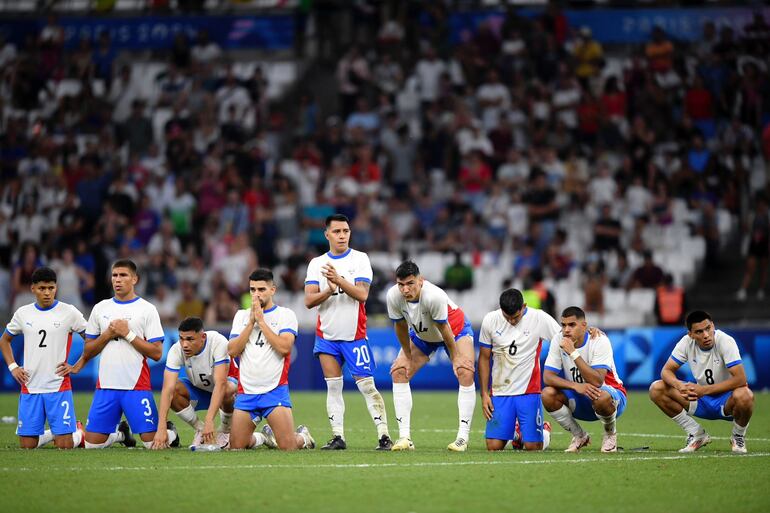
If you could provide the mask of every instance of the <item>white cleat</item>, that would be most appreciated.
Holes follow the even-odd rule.
[[[745,437],[741,435],[732,434],[731,440],[732,452],[738,454],[746,454],[747,450],[745,444]]]
[[[414,451],[415,447],[411,439],[406,437],[402,437],[395,442],[392,446],[391,451]]]
[[[190,445],[190,447],[197,447],[203,444],[202,434],[202,430],[196,430],[195,434],[192,441]]]
[[[268,448],[273,449],[277,449],[278,447],[276,439],[274,434],[271,428],[268,424],[265,424],[260,432],[264,435],[265,439],[265,444]]]
[[[688,435],[686,446],[678,451],[680,453],[692,453],[698,450],[702,447],[710,443],[711,440],[709,435],[704,430],[702,433],[694,435]]]
[[[458,452],[465,452],[468,447],[468,443],[465,439],[461,438],[457,438],[457,439],[448,445],[447,448],[449,451]]]
[[[601,449],[601,452],[606,453],[610,453],[617,452],[617,433],[608,434],[604,433]]]
[[[586,446],[590,444],[590,433],[585,432],[580,436],[573,436],[570,444],[564,452],[571,453],[575,453],[579,452],[581,448]]]
[[[305,440],[305,444],[304,449],[314,449],[316,445],[314,439],[311,435],[308,428],[304,425],[299,425],[296,430],[296,433],[302,435]]]
[[[229,449],[230,441],[229,439],[231,434],[227,433],[217,432],[216,436],[217,440],[216,442],[219,447],[223,450]]]

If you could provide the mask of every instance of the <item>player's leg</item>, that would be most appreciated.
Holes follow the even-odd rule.
[[[470,430],[476,403],[475,374],[475,356],[472,331],[468,334],[464,333],[456,339],[456,348],[460,357],[469,362],[468,366],[457,368],[457,377],[459,386],[457,403],[458,407],[458,431],[455,441],[449,444],[448,449],[457,452],[465,451],[470,437]],[[470,325],[468,321],[468,330],[470,330]]]
[[[731,439],[731,443],[733,452],[742,453],[746,453],[745,436],[749,422],[753,413],[754,401],[754,396],[752,391],[746,386],[733,390],[732,393],[725,403],[724,410],[725,416],[733,416],[733,426]]]
[[[710,438],[703,427],[692,417],[697,410],[697,400],[695,407],[676,390],[661,380],[656,380],[650,386],[649,391],[649,395],[651,399],[661,410],[684,430],[688,435],[686,447],[681,450],[685,452],[692,452],[709,443]]]
[[[344,419],[345,407],[343,395],[343,380],[342,373],[343,357],[339,343],[330,342],[316,336],[314,348],[314,353],[319,360],[327,387],[327,398],[326,402],[327,414],[332,430],[332,437],[321,449],[326,450],[346,450],[344,431]]]
[[[97,389],[94,394],[88,416],[85,437],[85,449],[101,449],[109,447],[117,442],[122,443],[127,446],[134,446],[136,442],[131,434],[127,423],[121,423],[120,428],[115,429],[120,421],[122,412],[119,395],[124,391],[101,389]]]
[[[18,421],[16,433],[19,438],[19,446],[23,449],[33,449],[48,443],[54,438],[51,432],[45,430],[45,408],[44,401],[41,394],[20,394],[18,412]]]
[[[265,437],[260,433],[254,433],[255,425],[254,419],[259,422],[262,418],[247,410],[239,409],[247,406],[241,404],[237,404],[234,410],[230,435],[230,450],[236,450],[253,448],[265,443]]]
[[[297,431],[294,430],[293,417],[291,407],[277,406],[266,412],[266,419],[274,434],[278,448],[285,451],[290,451],[308,448],[313,448],[315,444],[307,429],[303,426],[298,427]]]
[[[179,418],[189,425],[197,432],[203,430],[203,423],[198,417],[195,410],[198,409],[198,402],[191,399],[195,392],[191,389],[195,388],[190,381],[184,378],[179,378],[176,383],[171,404],[171,408]]]
[[[73,395],[71,391],[64,391],[47,394],[42,394],[44,401],[46,414],[54,439],[54,443],[57,448],[64,449],[70,449],[74,447],[74,442],[73,435],[77,433],[76,416],[75,416]]]
[[[617,452],[617,443],[616,422],[618,411],[617,405],[620,399],[616,396],[623,394],[611,387],[603,386],[601,392],[598,398],[592,401],[592,407],[597,417],[603,425],[604,432],[601,452]]]
[[[225,393],[222,404],[219,411],[221,422],[221,431],[226,434],[230,433],[235,400],[237,393],[237,380],[234,378],[228,378],[226,383],[227,387]]]
[[[577,452],[582,447],[590,443],[590,437],[576,421],[570,403],[575,404],[574,408],[577,408],[577,404],[580,400],[579,394],[575,394],[570,390],[563,390],[548,386],[541,391],[541,398],[543,405],[556,422],[572,435],[572,440],[565,452]],[[589,400],[585,398],[588,410],[593,414]]]
[[[376,427],[378,440],[377,450],[391,450],[392,444],[388,431],[387,416],[384,401],[374,382],[373,373],[376,365],[367,340],[360,339],[350,343],[340,344],[343,357],[350,373],[353,377],[359,390],[364,397],[370,416]]]
[[[516,416],[516,404],[512,396],[492,396],[492,401],[493,407],[492,418],[487,421],[485,433],[486,445],[488,451],[498,451],[504,449],[509,440],[514,439]]]
[[[158,426],[158,413],[152,392],[148,390],[131,390],[125,391],[121,394],[121,407],[129,425],[134,434],[138,434],[143,444],[147,449],[151,448],[155,434],[158,429],[167,429],[168,443],[170,447],[177,447],[181,444],[174,423],[168,420],[166,426]]]
[[[515,404],[516,418],[518,418],[522,441],[524,450],[531,451],[542,451],[545,447],[545,438],[542,408],[540,394],[526,394],[512,397]]]
[[[395,415],[399,428],[399,440],[393,445],[392,450],[413,450],[414,446],[411,440],[411,432],[410,423],[412,404],[412,396],[409,381],[429,360],[429,356],[438,346],[432,348],[423,343],[419,346],[415,344],[415,336],[410,343],[411,353],[411,359],[408,359],[401,349],[391,367],[391,374],[393,386],[393,396]],[[411,370],[408,376],[406,371],[407,365]]]

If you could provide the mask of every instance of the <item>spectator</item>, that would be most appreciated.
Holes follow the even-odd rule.
[[[685,292],[683,287],[675,285],[673,278],[670,274],[666,274],[661,285],[656,288],[655,314],[658,325],[663,325],[680,326],[684,322],[685,314],[687,310]]]
[[[664,274],[661,268],[654,263],[652,252],[646,250],[643,255],[643,264],[633,272],[630,288],[642,288],[655,289],[663,282]]]

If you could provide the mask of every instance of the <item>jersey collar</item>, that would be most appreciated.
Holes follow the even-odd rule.
[[[278,305],[276,304],[274,304],[271,308],[267,310],[263,310],[263,314],[266,314],[271,312],[277,309]]]
[[[129,304],[134,302],[140,299],[140,296],[137,296],[133,299],[125,301],[121,301],[114,297],[112,298],[115,303],[120,304]]]
[[[193,356],[197,356],[201,354],[205,351],[207,344],[208,340],[207,336],[206,339],[204,341],[204,345],[200,351]]]
[[[330,250],[326,253],[329,258],[334,259],[339,259],[343,258],[348,255],[351,251],[352,248],[349,247],[343,254],[339,255],[333,255]]]
[[[58,305],[59,301],[55,300],[52,304],[52,305],[46,308],[41,308],[36,301],[34,304],[37,310],[42,311],[48,311],[54,308]]]
[[[581,345],[575,348],[578,349],[583,347],[587,344],[590,337],[589,334],[588,330],[584,335],[583,341]]]

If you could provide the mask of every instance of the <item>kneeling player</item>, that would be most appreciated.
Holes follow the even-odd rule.
[[[561,320],[562,333],[552,339],[545,365],[544,382],[547,386],[542,391],[543,406],[563,428],[572,434],[572,440],[565,452],[576,452],[590,443],[590,435],[584,431],[575,419],[593,421],[598,418],[604,426],[604,434],[601,452],[617,452],[616,419],[622,415],[626,405],[626,392],[615,368],[612,347],[606,335],[590,339],[583,310],[575,306],[564,309]]]
[[[237,379],[228,376],[230,365],[227,338],[215,331],[204,331],[202,319],[190,317],[183,320],[179,326],[179,342],[173,345],[168,352],[159,412],[159,424],[164,425],[167,420],[169,406],[179,417],[195,429],[196,435],[192,445],[197,445],[201,443],[227,445],[229,436],[237,385]],[[153,449],[162,449],[168,446],[167,431],[159,430],[155,435]],[[213,422],[219,410],[222,422],[222,436],[218,437]],[[205,421],[201,422],[197,417],[196,410],[207,410]],[[180,371],[184,368],[185,374],[180,377]]]
[[[752,391],[748,387],[745,371],[737,344],[733,338],[720,330],[716,330],[709,314],[703,311],[693,311],[686,317],[688,333],[680,339],[661,372],[661,380],[655,381],[650,387],[650,396],[653,402],[688,433],[686,446],[678,451],[685,453],[693,452],[710,442],[710,437],[702,426],[693,418],[733,420],[733,428],[731,440],[732,452],[746,454],[745,435],[753,410],[754,400]],[[697,383],[689,383],[678,380],[675,373],[685,362],[689,364]]]
[[[257,269],[249,276],[249,286],[252,302],[251,310],[238,310],[234,318],[228,349],[231,357],[240,357],[240,378],[230,439],[230,449],[252,448],[264,444],[284,450],[292,450],[315,447],[315,443],[306,426],[300,426],[294,431],[288,380],[291,353],[297,333],[298,323],[295,315],[291,310],[274,304],[273,299],[276,289],[271,270]],[[268,421],[262,433],[254,433],[254,428],[263,418]]]

